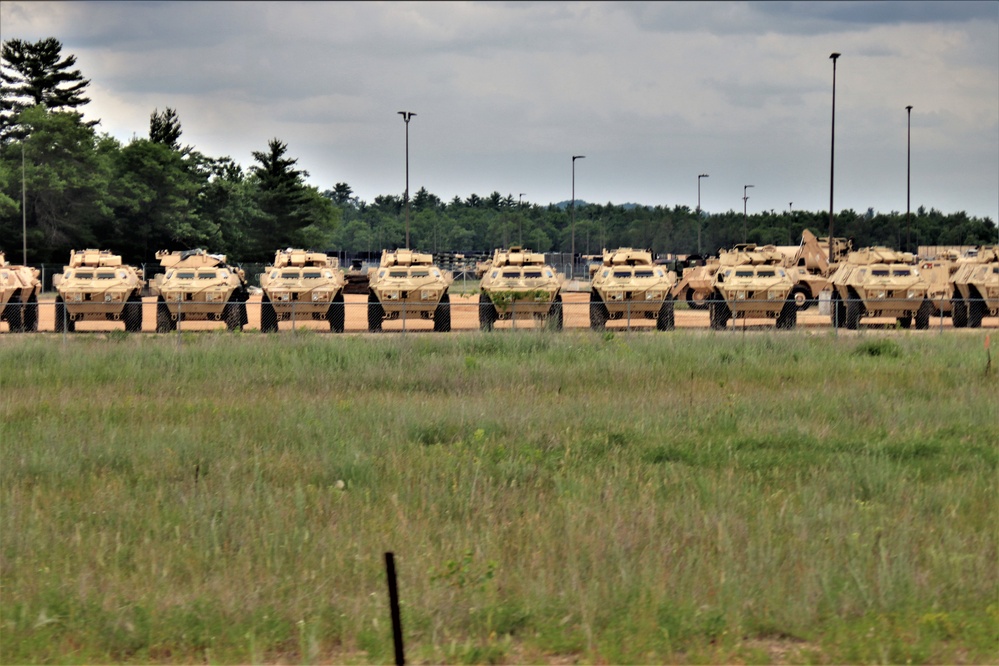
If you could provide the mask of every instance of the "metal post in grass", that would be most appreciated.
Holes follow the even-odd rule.
[[[393,552],[385,552],[385,558],[391,616],[395,659],[396,666],[403,666],[405,662],[400,610],[398,594],[397,580]]]

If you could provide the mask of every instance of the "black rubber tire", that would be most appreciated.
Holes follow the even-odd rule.
[[[780,330],[793,330],[797,324],[797,314],[800,309],[792,294],[784,304],[776,322],[776,328]]]
[[[142,299],[138,292],[134,292],[130,297],[124,308],[124,323],[126,332],[141,332],[142,328]]]
[[[485,292],[480,292],[478,306],[478,314],[480,331],[492,331],[497,318],[497,314],[495,306],[489,297]]]
[[[559,331],[563,330],[564,326],[564,314],[562,298],[560,294],[556,294],[550,307],[547,319],[547,322],[552,330]]]
[[[695,291],[692,287],[687,289],[685,296],[685,299],[689,308],[693,310],[702,310],[710,308],[710,300],[703,300],[699,301],[694,298]]]
[[[38,309],[39,307],[36,296],[32,295],[24,306],[23,314],[22,331],[27,332],[37,332],[39,316]]]
[[[260,327],[262,332],[267,333],[273,333],[279,330],[277,314],[275,308],[266,293],[262,298],[261,309],[261,322]]]
[[[845,328],[849,330],[858,330],[859,322],[861,315],[861,307],[862,305],[859,299],[855,298],[849,298],[845,305]]]
[[[928,330],[930,319],[934,309],[933,303],[928,300],[924,300],[921,304],[914,317],[916,330]]]
[[[433,328],[435,332],[451,332],[451,308],[449,299],[449,295],[445,293],[439,302],[435,310],[433,320]]]
[[[604,330],[609,316],[607,309],[599,293],[595,291],[591,291],[591,296],[589,310],[590,328],[593,330]]]
[[[7,322],[11,333],[18,333],[23,331],[23,321],[22,308],[20,302],[9,302],[0,313],[0,320]],[[13,296],[17,297],[16,292]]]
[[[955,297],[951,300],[952,312],[952,323],[954,328],[965,328],[968,324],[968,310],[966,302],[961,297]]]
[[[245,304],[238,302],[231,302],[226,304],[223,313],[223,318],[229,331],[242,330],[243,311],[245,308]]]
[[[838,329],[844,327],[846,322],[846,310],[845,305],[839,295],[838,292],[834,291],[831,297],[830,303],[831,305],[831,322],[834,328]]]
[[[967,302],[968,312],[968,328],[980,328],[987,311],[986,301],[977,295],[973,295]]]
[[[656,327],[658,331],[671,331],[675,329],[675,303],[671,298],[667,297],[664,301],[656,317]]]
[[[908,315],[897,318],[897,322],[899,327],[906,330],[911,328],[912,322],[912,315]]]
[[[382,326],[384,315],[384,310],[374,292],[370,291],[369,293],[367,311],[368,329],[371,332],[377,332],[382,330]]]
[[[176,330],[177,322],[173,320],[166,304],[161,298],[157,301],[156,333],[167,333]]]
[[[331,332],[336,333],[343,333],[345,329],[345,309],[343,289],[335,295],[327,312],[326,319],[328,320]]]
[[[812,297],[810,290],[807,286],[799,284],[793,288],[790,296],[794,303],[797,311],[803,311],[814,305],[818,301]]]

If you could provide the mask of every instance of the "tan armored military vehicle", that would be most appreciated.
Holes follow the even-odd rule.
[[[717,272],[714,279],[715,297],[709,304],[709,316],[711,329],[722,330],[730,319],[747,319],[754,318],[775,319],[777,329],[791,329],[796,326],[798,309],[792,294],[795,282],[787,268],[778,264],[756,264],[748,262],[734,265],[727,265]]]
[[[980,327],[984,316],[988,314],[994,316],[999,315],[999,245],[989,247],[985,246],[979,247],[973,256],[965,258],[963,263],[951,277],[952,287],[952,312],[953,324],[955,328],[969,327],[974,328]]]
[[[415,317],[432,320],[434,331],[447,332],[451,330],[451,315],[448,291],[453,279],[450,272],[440,270],[433,262],[432,255],[404,249],[393,251],[383,250],[379,267],[369,271],[368,325],[370,331],[380,331],[384,321]]]
[[[589,313],[591,328],[595,330],[603,329],[608,321],[636,317],[656,320],[656,329],[663,331],[675,329],[674,301],[671,292],[677,282],[676,274],[654,264],[651,251],[628,248],[620,248],[613,251],[604,250],[601,263],[590,265],[591,285]]]
[[[488,268],[481,278],[479,301],[479,321],[481,330],[491,330],[497,320],[523,321],[548,321],[557,331],[563,327],[564,318],[561,293],[564,276],[545,264],[544,255],[516,246],[495,250]]]
[[[78,321],[123,321],[126,331],[135,332],[141,331],[142,315],[142,291],[145,283],[136,267],[121,264],[121,257],[107,250],[87,249],[71,252],[70,261],[64,268],[63,273],[54,276],[53,281],[57,291],[55,314],[55,331],[74,331]]]
[[[794,254],[790,256],[788,264],[790,274],[795,281],[792,294],[799,312],[818,303],[819,294],[829,288],[829,279],[840,263],[852,249],[852,240],[833,237],[832,257],[829,256],[829,237],[818,238],[807,229],[802,232],[802,239]]]
[[[39,278],[40,272],[36,269],[28,266],[12,265],[7,262],[4,253],[0,251],[0,320],[7,322],[10,332],[32,332],[38,329],[38,296],[41,290]]]
[[[337,258],[321,253],[295,249],[277,250],[273,264],[267,267],[260,277],[260,285],[264,293],[261,305],[261,330],[265,332],[277,332],[279,321],[308,319],[313,320],[327,320],[332,332],[343,332],[345,323],[344,296],[345,277]]]
[[[680,279],[673,289],[672,294],[674,300],[685,301],[690,309],[706,309],[713,296],[713,277],[720,267],[718,257],[708,257],[702,265],[690,266],[683,269]]]
[[[920,274],[911,253],[904,253],[883,247],[873,247],[851,252],[830,279],[833,290],[831,318],[834,326],[856,329],[862,317],[878,317],[895,318],[901,327],[910,328],[914,317],[917,329],[927,329],[934,304],[927,298],[929,284]]]
[[[223,321],[229,330],[240,330],[247,323],[246,304],[248,293],[244,270],[227,264],[225,255],[211,254],[201,248],[185,251],[159,251],[155,256],[166,269],[165,274],[157,275],[150,286],[151,290],[157,297],[157,332],[167,332],[175,330],[179,321]]]

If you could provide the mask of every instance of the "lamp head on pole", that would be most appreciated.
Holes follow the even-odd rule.
[[[403,116],[404,121],[408,124],[410,120],[410,118],[418,114],[411,112],[403,111],[399,111],[398,114]]]
[[[830,59],[832,59],[835,65],[836,60],[840,57],[841,53],[835,53],[835,52],[830,55]]]

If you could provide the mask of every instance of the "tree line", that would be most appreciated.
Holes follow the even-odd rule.
[[[152,110],[147,135],[124,143],[97,130],[100,121],[83,119],[88,81],[75,66],[76,56],[63,56],[60,41],[51,37],[35,42],[12,39],[2,42],[0,78],[0,248],[19,261],[23,227],[27,229],[28,263],[63,263],[71,250],[90,247],[112,249],[130,263],[153,263],[155,251],[202,247],[242,262],[267,262],[278,248],[299,247],[359,254],[404,246],[407,202],[410,209],[410,246],[427,252],[490,252],[492,248],[518,243],[543,252],[597,253],[603,248],[626,246],[650,248],[657,253],[712,253],[740,242],[796,244],[804,228],[824,236],[829,224],[828,211],[759,212],[746,217],[740,212],[700,213],[686,206],[650,206],[560,202],[546,205],[524,202],[498,192],[445,201],[421,187],[408,203],[404,194],[379,195],[370,202],[359,199],[345,181],[323,190],[307,183],[308,172],[299,168],[286,143],[273,137],[246,168],[229,157],[211,157],[182,142],[182,123],[175,109]],[[920,207],[908,221],[905,213],[843,210],[835,214],[835,234],[853,238],[856,246],[974,245],[997,242],[994,220]]]

